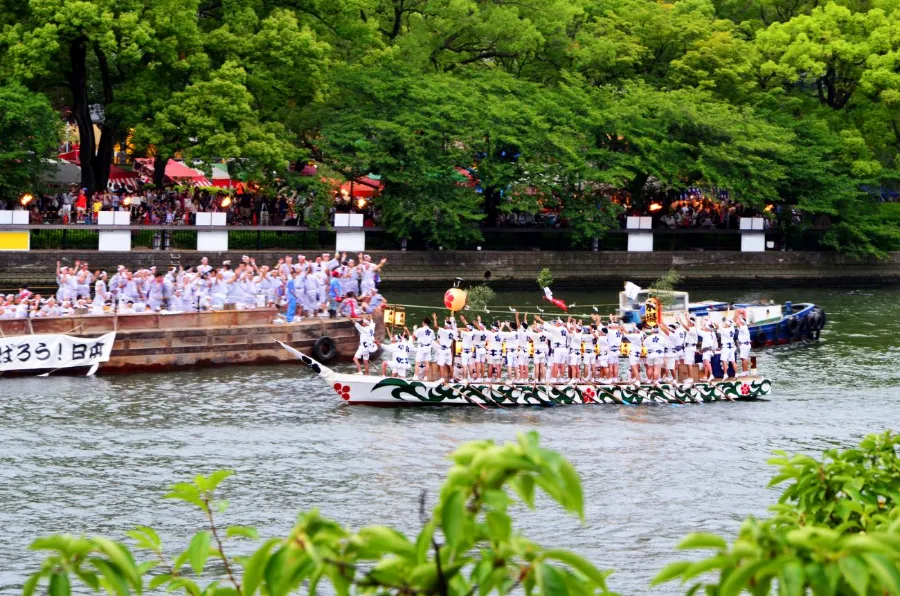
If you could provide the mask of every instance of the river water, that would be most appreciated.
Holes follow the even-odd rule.
[[[581,524],[544,500],[537,511],[522,511],[515,521],[525,535],[544,544],[575,549],[603,568],[616,569],[610,584],[623,594],[647,594],[649,581],[664,565],[680,556],[672,549],[688,531],[708,531],[733,536],[745,515],[763,515],[778,493],[765,487],[773,471],[765,462],[774,448],[817,454],[828,447],[854,445],[864,434],[900,427],[900,346],[900,288],[867,290],[791,290],[713,296],[700,291],[693,297],[741,300],[762,297],[820,303],[829,320],[819,343],[760,352],[760,368],[774,383],[770,401],[662,407],[593,406],[543,409],[378,409],[346,406],[327,388],[299,367],[234,367],[164,375],[0,380],[0,593],[16,592],[27,572],[36,568],[38,557],[26,549],[33,537],[58,532],[103,534],[118,538],[135,525],[151,525],[172,542],[199,530],[202,520],[189,507],[160,498],[168,484],[220,468],[233,468],[237,475],[222,485],[231,504],[224,521],[259,526],[262,535],[282,535],[290,529],[298,511],[314,508],[350,527],[386,522],[412,534],[418,530],[418,495],[425,489],[433,498],[447,468],[446,453],[470,439],[512,440],[517,432],[537,428],[545,444],[566,454],[581,473],[586,495],[586,522]],[[559,292],[569,303],[614,302],[614,295]],[[391,296],[397,302],[439,305],[440,293]],[[540,296],[536,293],[498,295],[496,304],[523,304]],[[659,594],[678,593],[677,583],[653,590]]]

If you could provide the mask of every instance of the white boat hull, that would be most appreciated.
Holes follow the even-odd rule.
[[[341,399],[353,405],[392,406],[432,405],[472,405],[484,407],[577,405],[582,404],[623,404],[627,405],[700,403],[757,399],[769,394],[772,382],[760,377],[746,377],[733,380],[718,380],[713,382],[644,384],[598,384],[586,383],[564,384],[500,382],[494,383],[445,383],[410,380],[390,377],[370,376],[337,373],[311,358],[289,347],[284,346],[328,383]]]

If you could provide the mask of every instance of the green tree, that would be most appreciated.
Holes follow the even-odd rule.
[[[543,548],[516,531],[510,511],[517,499],[533,510],[537,488],[567,511],[583,518],[583,495],[579,477],[572,465],[557,453],[539,446],[537,433],[520,434],[517,442],[499,446],[487,440],[465,443],[450,456],[452,466],[430,515],[422,508],[422,531],[413,539],[387,526],[367,526],[354,533],[314,511],[299,514],[298,522],[288,536],[259,541],[256,529],[234,525],[222,526],[218,519],[228,505],[217,497],[218,486],[231,472],[219,471],[174,485],[166,496],[199,508],[206,528],[193,536],[186,549],[175,555],[152,528],[142,527],[128,533],[137,549],[147,554],[139,563],[133,548],[106,538],[58,535],[36,540],[31,549],[50,552],[41,569],[32,575],[25,586],[25,596],[29,596],[44,582],[55,596],[72,593],[73,584],[96,592],[102,589],[121,594],[162,588],[194,595],[205,594],[282,595],[305,588],[313,595],[324,581],[338,594],[506,594],[521,588],[526,594],[608,594],[605,573],[580,556],[567,550]],[[236,539],[254,540],[258,544],[249,556],[228,556]]]
[[[243,169],[259,181],[271,177],[271,172],[285,169],[291,146],[284,141],[283,127],[273,123],[261,123],[252,104],[254,100],[245,85],[246,71],[235,63],[229,62],[205,79],[191,84],[182,91],[174,94],[163,109],[154,115],[152,122],[138,128],[135,135],[141,144],[157,146],[162,155],[170,155],[181,150],[186,157],[202,159],[211,163],[225,156],[241,160]]]
[[[591,92],[592,103],[597,107],[587,115],[593,134],[593,145],[589,159],[595,166],[594,176],[598,180],[629,191],[634,202],[641,204],[646,183],[652,177],[668,188],[682,188],[694,185],[727,188],[736,199],[746,204],[760,206],[769,200],[778,200],[776,186],[786,177],[785,160],[789,154],[792,137],[790,131],[770,123],[750,107],[736,107],[699,90],[658,91],[637,83],[622,90],[602,89]]]
[[[67,101],[79,129],[81,141],[79,156],[82,169],[82,185],[91,190],[106,187],[115,143],[121,138],[124,124],[116,108],[117,94],[135,73],[145,68],[154,32],[150,21],[144,18],[147,4],[142,0],[97,0],[90,2],[75,0],[30,0],[26,14],[15,24],[5,29],[2,40],[7,68],[16,79],[30,82],[40,88],[66,90]],[[99,118],[100,140],[94,134],[94,120]],[[179,3],[170,0],[159,0],[173,7]]]
[[[400,65],[391,65],[375,70],[368,68],[348,68],[336,74],[346,83],[333,89],[336,95],[320,115],[321,133],[316,148],[324,162],[346,179],[352,180],[372,172],[381,176],[385,189],[376,201],[388,230],[397,238],[412,238],[414,233],[435,244],[453,247],[459,242],[480,237],[476,224],[482,217],[479,207],[480,199],[472,187],[464,185],[455,168],[469,163],[472,157],[460,138],[469,125],[471,96],[448,75],[443,73],[415,76]]]
[[[0,197],[13,200],[26,191],[33,191],[36,187],[39,176],[47,167],[43,160],[53,155],[58,145],[61,131],[57,117],[45,96],[33,93],[18,85],[0,86]]]

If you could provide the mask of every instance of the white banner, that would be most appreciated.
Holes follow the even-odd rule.
[[[112,332],[97,338],[80,338],[61,334],[29,335],[0,338],[0,372],[39,369],[57,369],[86,366],[109,361],[116,333]]]

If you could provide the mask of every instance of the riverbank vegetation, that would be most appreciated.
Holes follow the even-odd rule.
[[[476,223],[492,225],[503,212],[554,207],[582,239],[596,238],[612,225],[621,209],[614,196],[640,207],[662,189],[723,188],[738,202],[761,211],[777,204],[788,221],[793,207],[831,222],[824,243],[862,256],[900,248],[900,230],[880,216],[876,203],[895,195],[900,177],[900,7],[895,0],[813,2],[802,0],[534,0],[527,3],[472,0],[235,0],[31,0],[0,5],[0,103],[11,93],[23,98],[17,110],[43,122],[3,129],[3,143],[19,144],[26,155],[0,168],[0,190],[12,195],[25,189],[20,175],[35,176],[34,160],[54,154],[47,101],[77,124],[82,138],[82,183],[89,188],[105,188],[116,145],[155,156],[159,183],[168,157],[208,160],[233,157],[232,168],[254,179],[286,178],[286,164],[316,160],[325,175],[352,179],[372,172],[385,186],[376,202],[385,226],[401,239],[414,230],[443,247],[479,234]],[[317,178],[296,184],[321,185]]]
[[[542,547],[517,532],[509,509],[521,503],[534,510],[537,492],[583,519],[584,498],[578,473],[564,457],[539,445],[537,433],[520,434],[517,442],[499,446],[487,440],[466,443],[449,456],[452,464],[433,510],[426,512],[424,493],[420,504],[421,532],[413,539],[387,526],[368,526],[354,533],[314,511],[301,514],[289,536],[261,541],[255,528],[222,524],[228,503],[218,497],[219,484],[231,474],[225,470],[174,485],[166,496],[197,508],[207,528],[193,535],[184,551],[173,552],[152,528],[141,527],[129,533],[129,543],[99,537],[53,536],[36,540],[31,548],[50,552],[41,569],[29,577],[24,590],[26,596],[46,587],[52,596],[88,589],[122,595],[160,588],[191,595],[281,595],[303,590],[313,594],[323,581],[339,594],[456,595],[524,593],[552,595],[611,594],[607,585],[608,574],[572,551]],[[690,534],[678,548],[713,551],[711,557],[669,564],[654,580],[655,584],[680,580],[688,593],[727,596],[741,594],[900,595],[900,435],[886,433],[866,437],[856,449],[826,451],[822,460],[780,452],[770,462],[779,469],[769,486],[787,484],[769,519],[747,518],[732,544],[718,535]],[[237,540],[252,540],[256,546],[247,556],[233,556]]]

